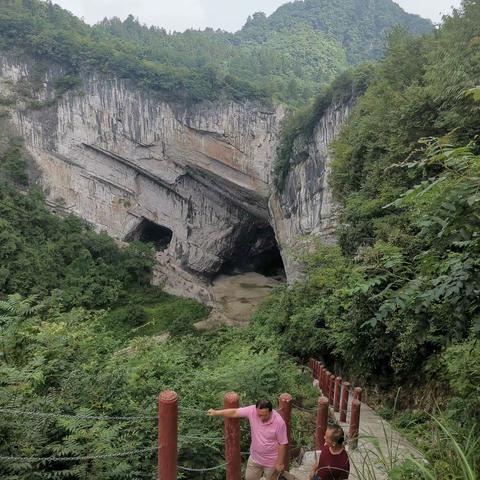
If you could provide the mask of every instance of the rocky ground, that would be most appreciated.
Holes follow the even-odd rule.
[[[214,306],[210,315],[207,319],[196,324],[197,328],[203,330],[213,329],[221,325],[241,326],[247,324],[253,312],[258,305],[273,289],[283,284],[279,279],[272,277],[267,277],[254,272],[240,274],[231,276],[225,275],[221,275],[214,280],[213,284]]]

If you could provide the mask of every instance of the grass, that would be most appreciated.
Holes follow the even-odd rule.
[[[105,320],[108,328],[125,339],[141,336],[152,336],[159,335],[168,331],[173,335],[188,333],[193,330],[193,324],[206,318],[209,312],[208,308],[194,300],[177,297],[167,294],[160,287],[151,286],[139,288],[130,288],[125,294],[107,314]]]
[[[431,416],[431,425],[435,428],[432,432],[432,445],[423,458],[407,454],[400,450],[398,442],[394,441],[392,434],[384,427],[383,431],[386,447],[381,447],[379,439],[371,437],[361,437],[361,448],[353,454],[361,457],[352,466],[358,480],[377,480],[381,471],[382,478],[396,480],[478,480],[478,470],[480,439],[476,437],[474,427],[467,435],[463,435],[455,430],[453,426],[447,424],[446,420]]]

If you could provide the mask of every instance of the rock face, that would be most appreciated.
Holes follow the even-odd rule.
[[[242,266],[245,270],[272,255],[278,240],[289,278],[294,280],[297,272],[288,252],[302,234],[319,234],[332,241],[334,216],[326,176],[329,164],[328,145],[348,112],[348,108],[332,108],[316,128],[314,138],[297,142],[299,157],[288,176],[285,192],[271,195],[272,171],[284,111],[279,107],[269,109],[254,103],[203,104],[190,107],[168,104],[124,80],[96,74],[82,74],[80,87],[62,94],[54,86],[66,75],[59,66],[49,65],[41,70],[33,59],[21,59],[0,54],[0,96],[16,101],[10,108],[10,119],[35,161],[48,204],[55,210],[80,216],[98,230],[104,230],[120,241],[139,239],[153,241],[157,250],[156,282],[165,284],[168,291],[197,298],[206,303],[212,303],[210,279],[220,272]]]
[[[275,192],[270,199],[270,211],[279,244],[282,246],[282,254],[287,275],[290,282],[300,277],[302,273],[301,262],[296,259],[296,253],[304,249],[314,238],[320,238],[323,243],[330,244],[335,243],[335,227],[337,223],[337,210],[332,199],[332,193],[328,183],[328,178],[331,168],[332,156],[329,150],[330,145],[338,134],[352,107],[352,103],[337,105],[331,105],[316,126],[311,138],[300,136],[295,141],[289,171],[285,181],[285,187],[281,193]]]

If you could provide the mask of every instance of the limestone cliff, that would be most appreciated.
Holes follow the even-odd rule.
[[[331,167],[332,157],[329,146],[338,134],[352,107],[352,101],[345,104],[334,104],[329,107],[315,127],[311,137],[300,136],[295,140],[289,164],[289,169],[282,192],[274,192],[269,200],[271,215],[278,241],[282,248],[282,254],[287,275],[290,283],[302,275],[302,266],[297,257],[297,253],[308,247],[309,241],[315,238],[320,238],[325,244],[331,244],[335,242],[335,229],[337,221],[337,210],[332,199],[332,193],[328,183],[328,178]]]
[[[253,267],[271,255],[278,240],[290,280],[296,277],[297,269],[289,253],[299,237],[306,234],[321,235],[332,241],[334,219],[330,194],[326,179],[330,161],[328,145],[348,112],[348,107],[332,107],[316,128],[313,139],[299,139],[295,146],[297,152],[283,194],[272,194],[272,168],[277,148],[283,109],[252,103],[239,104],[232,102],[186,106],[167,103],[125,80],[93,73],[83,73],[75,89],[60,93],[55,85],[67,74],[57,65],[38,66],[36,61],[0,54],[0,97],[12,100],[9,120],[23,138],[40,174],[38,181],[44,189],[48,204],[58,211],[77,214],[98,230],[105,230],[118,241],[142,240],[153,241],[157,248],[156,281],[165,283],[168,291],[198,298],[207,303],[212,301],[209,279],[222,271]]]

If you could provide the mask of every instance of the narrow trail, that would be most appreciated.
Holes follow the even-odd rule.
[[[361,405],[359,438],[357,448],[353,450],[347,447],[351,465],[349,480],[384,480],[388,478],[387,470],[394,465],[400,463],[407,458],[414,458],[419,460],[423,458],[422,454],[385,420],[363,401]],[[312,466],[318,459],[319,452],[312,451],[305,453],[300,466],[291,469],[291,480],[308,480]],[[347,422],[340,424],[347,435],[349,430],[352,395],[348,407]],[[338,421],[339,415],[330,408],[330,416]]]

